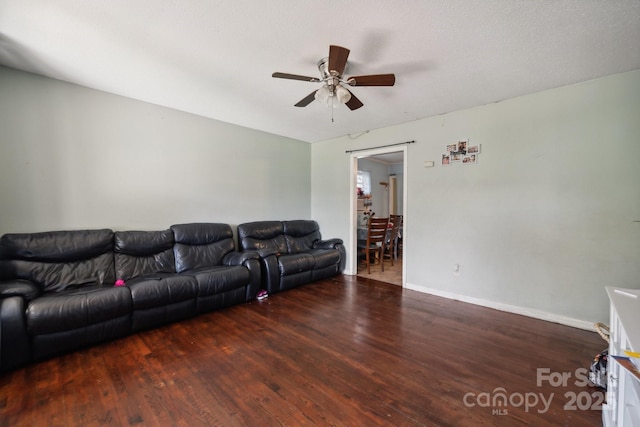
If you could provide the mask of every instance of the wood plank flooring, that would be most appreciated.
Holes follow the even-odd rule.
[[[403,426],[600,426],[601,412],[596,408],[603,394],[579,383],[575,370],[588,367],[592,356],[606,347],[606,343],[595,333],[402,289],[397,286],[358,277],[340,276],[273,295],[264,300],[233,307],[35,364],[0,376],[0,426],[297,426],[301,425],[372,426],[380,425]],[[562,375],[570,375],[565,384],[552,383]],[[548,376],[538,378],[537,369],[547,368]]]
[[[371,272],[369,273],[364,262],[358,263],[358,269],[357,276],[366,279],[372,279],[400,286],[403,286],[402,273],[402,258],[401,256],[396,259],[392,266],[389,259],[385,259],[384,264],[384,271],[382,271],[379,262],[371,266]]]

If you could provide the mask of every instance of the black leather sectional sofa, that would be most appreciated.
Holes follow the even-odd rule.
[[[316,221],[273,222],[269,221],[243,227],[244,250],[237,251],[230,224],[198,223],[174,225],[162,231],[113,231],[109,229],[6,234],[0,238],[0,371],[6,371],[59,354],[207,312],[256,299],[259,289],[266,289],[271,293],[341,273],[345,260],[344,247],[339,239],[321,242]],[[273,254],[260,244],[253,244],[255,250],[248,248],[248,231],[262,229],[257,224],[268,224],[275,229],[278,253]]]

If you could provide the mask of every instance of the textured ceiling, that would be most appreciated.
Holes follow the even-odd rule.
[[[361,132],[640,68],[640,0],[377,0],[339,1],[277,0],[263,1],[249,0],[0,0],[0,64],[251,128],[310,142]],[[303,109],[293,105],[320,86],[316,83],[271,78],[275,71],[318,77],[316,62],[327,55],[330,43],[351,49],[347,74],[396,73],[395,87],[356,87],[351,90],[365,105],[355,112],[341,106],[333,111],[315,101]]]

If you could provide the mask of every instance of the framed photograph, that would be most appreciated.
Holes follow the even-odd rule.
[[[446,147],[446,149],[447,153],[451,153],[457,151],[457,144],[448,144]]]
[[[466,140],[459,140],[457,144],[457,151],[462,153],[463,155],[467,153],[467,149],[468,141]]]
[[[442,154],[442,158],[441,163],[442,166],[450,166],[450,154],[448,153],[444,154]]]
[[[476,145],[474,145],[468,146],[467,150],[467,154],[479,154],[480,152],[480,144]]]
[[[473,164],[477,163],[477,157],[479,157],[475,154],[466,154],[468,155],[464,155],[462,161],[463,164]]]
[[[451,152],[450,157],[450,161],[453,162],[459,162],[462,160],[463,154],[463,153],[459,151],[454,151],[456,152]]]

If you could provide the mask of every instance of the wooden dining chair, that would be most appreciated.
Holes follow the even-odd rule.
[[[391,266],[395,265],[394,264],[394,260],[397,259],[397,246],[400,233],[400,229],[402,224],[402,216],[398,215],[390,215],[389,222],[391,226],[390,230],[387,234],[385,239],[383,259],[387,258],[391,260]]]
[[[393,240],[393,246],[391,250],[393,254],[394,260],[397,260],[399,254],[402,250],[402,244],[403,222],[403,215],[390,215],[390,220],[389,218],[390,223],[397,224],[398,228],[397,232],[394,234],[395,238]]]
[[[368,225],[368,230],[366,242],[358,247],[359,251],[364,253],[364,257],[367,268],[368,274],[371,274],[370,265],[375,262],[376,257],[380,258],[381,271],[384,271],[384,265],[383,261],[385,241],[387,233],[389,218],[380,218],[370,217]]]

